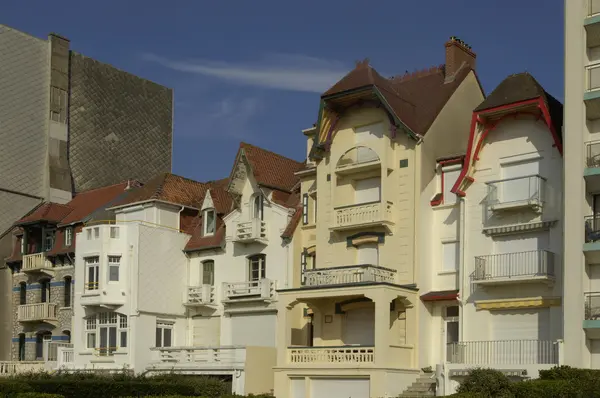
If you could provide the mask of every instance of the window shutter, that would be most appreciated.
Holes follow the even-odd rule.
[[[302,202],[303,210],[303,225],[304,225],[308,224],[308,194],[304,193],[306,194],[303,194],[303,204]]]

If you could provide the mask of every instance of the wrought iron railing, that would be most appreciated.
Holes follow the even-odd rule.
[[[554,253],[544,250],[529,251],[513,253],[479,256],[475,257],[475,271],[472,276],[473,281],[477,281],[530,276],[534,277],[541,276],[554,276]]]
[[[600,292],[584,292],[585,304],[585,320],[600,320]]]
[[[480,341],[458,342],[448,344],[447,357],[447,362],[474,365],[515,365],[538,364],[554,364],[558,363],[558,346],[557,342],[544,340],[502,340],[498,341]]]
[[[585,243],[600,241],[600,215],[594,215],[585,217],[584,225],[585,227]]]
[[[586,153],[585,166],[588,168],[600,168],[600,141],[595,141],[593,142],[588,142],[585,144],[586,148]],[[599,73],[600,72],[600,68],[598,68]]]

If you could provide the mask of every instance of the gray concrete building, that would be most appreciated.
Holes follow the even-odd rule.
[[[9,231],[12,224],[43,201],[67,203],[75,193],[132,179],[143,182],[160,173],[172,171],[172,124],[173,90],[120,70],[71,50],[69,39],[51,33],[47,38],[38,38],[0,24],[0,261],[10,255],[12,237]],[[12,331],[10,304],[12,300],[10,272],[4,269],[0,271],[0,360],[10,358],[9,337]]]

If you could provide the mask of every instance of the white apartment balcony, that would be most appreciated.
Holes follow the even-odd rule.
[[[451,343],[447,345],[447,362],[457,364],[474,365],[478,366],[513,365],[554,364],[558,364],[559,355],[558,342],[541,340],[502,340],[498,341],[475,341]]]
[[[57,320],[57,315],[56,304],[46,303],[38,303],[32,304],[19,305],[18,310],[18,322],[40,322],[55,323]]]
[[[592,194],[600,191],[600,141],[594,141],[585,143],[586,149],[586,155],[584,173],[584,177],[586,184],[586,192]],[[600,68],[597,69],[600,73]]]
[[[324,346],[318,347],[288,347],[287,354],[289,364],[302,365],[350,365],[354,367],[374,363],[375,351],[374,346],[336,346],[332,347]]]
[[[25,273],[44,273],[50,276],[54,276],[53,266],[51,261],[47,257],[45,252],[41,252],[33,254],[23,255],[21,271]]]
[[[586,39],[588,48],[595,47],[600,45],[600,0],[588,0],[588,6],[587,15],[584,21],[584,25],[586,30]]]
[[[86,282],[84,285],[84,290],[82,296],[81,294],[80,302],[82,306],[91,307],[97,307],[116,308],[125,304],[125,291],[115,286],[108,285],[109,289],[108,289],[106,284],[102,284],[98,282]]]
[[[238,222],[235,228],[234,236],[233,238],[234,242],[243,243],[248,243],[257,242],[266,244],[268,240],[267,237],[267,232],[266,223],[259,218],[255,218],[249,221]]]
[[[331,230],[344,230],[375,226],[388,226],[393,224],[393,203],[389,201],[377,201],[379,202],[363,203],[338,207],[334,209],[334,219],[333,226],[330,227]]]
[[[209,284],[205,284],[198,286],[188,286],[186,290],[184,305],[192,307],[209,306],[215,305],[215,287]]]
[[[230,303],[242,301],[271,301],[275,296],[276,282],[265,278],[257,281],[249,281],[229,283],[223,283],[223,303]]]
[[[489,209],[493,212],[500,212],[513,210],[524,210],[528,209],[537,212],[541,212],[544,204],[545,196],[545,178],[536,175],[486,182],[488,189],[486,199],[486,203]]]
[[[555,278],[554,269],[554,253],[544,250],[531,251],[481,256],[475,257],[475,271],[472,276],[473,283],[481,286],[498,285],[518,283],[534,283],[536,282],[550,284],[554,283]]]
[[[325,268],[309,270],[304,270],[305,286],[323,286],[342,285],[362,283],[372,283],[376,282],[383,283],[395,283],[396,279],[396,270],[372,265],[355,265],[348,266]]]
[[[600,118],[600,63],[597,63],[586,66],[586,89],[584,93],[584,99],[586,107],[586,119],[593,120]],[[594,25],[598,31],[599,39],[600,37],[600,23]]]
[[[600,292],[590,292],[584,293],[585,301],[585,310],[584,315],[583,328],[585,332],[588,339],[600,339]]]
[[[154,357],[157,359],[151,367],[157,370],[164,368],[169,370],[179,368],[190,368],[199,367],[207,369],[214,369],[243,368],[246,360],[246,347],[180,347],[158,348],[153,349],[158,354]]]
[[[45,346],[44,353],[44,360],[48,369],[58,369],[69,366],[68,363],[73,363],[74,357],[73,343],[68,343],[52,341],[44,342]]]

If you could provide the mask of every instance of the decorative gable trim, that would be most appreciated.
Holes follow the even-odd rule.
[[[215,208],[210,189],[209,188],[206,192],[203,203],[201,209],[203,211],[207,209],[211,209]]]

